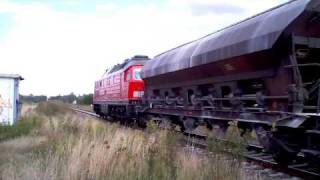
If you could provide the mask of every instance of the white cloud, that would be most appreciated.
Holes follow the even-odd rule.
[[[21,84],[21,91],[24,95],[29,93],[54,95],[73,92],[78,93],[88,93],[93,91],[93,82],[101,75],[105,69],[113,64],[136,54],[144,54],[152,56],[181,44],[200,37],[229,24],[233,23],[248,16],[278,4],[282,0],[269,0],[264,2],[253,0],[241,0],[230,3],[246,10],[238,15],[233,13],[219,15],[212,13],[207,13],[201,16],[194,16],[192,12],[195,2],[189,1],[172,0],[170,3],[160,8],[152,4],[147,6],[137,5],[122,9],[112,4],[97,5],[96,12],[83,14],[64,11],[57,11],[44,4],[19,5],[0,0],[0,12],[14,12],[16,24],[3,42],[0,42],[0,72],[11,73],[19,73],[27,79]],[[200,0],[204,4],[212,2],[208,0]]]

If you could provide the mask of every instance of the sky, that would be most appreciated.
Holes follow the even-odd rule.
[[[165,51],[208,34],[268,9],[288,1],[288,0],[169,0],[32,0],[0,0],[0,73],[10,73],[22,75],[25,79],[20,85],[20,94],[26,94],[45,95],[52,96],[60,94],[68,94],[72,92],[76,94],[92,93],[94,88],[94,81],[100,78],[106,70],[114,64],[120,63],[125,59],[137,55],[147,55],[151,58]]]

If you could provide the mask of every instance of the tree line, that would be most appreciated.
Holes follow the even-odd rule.
[[[61,101],[65,103],[74,103],[84,105],[88,105],[92,104],[93,94],[85,94],[76,96],[74,93],[71,93],[67,95],[63,95],[53,96],[49,97],[44,95],[35,95],[31,94],[29,95],[20,95],[20,101],[23,103],[37,103],[50,100]]]

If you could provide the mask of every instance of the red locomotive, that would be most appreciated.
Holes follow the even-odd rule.
[[[125,117],[132,117],[142,124],[152,119],[162,123],[179,125],[183,131],[191,131],[200,125],[205,125],[210,129],[217,128],[217,136],[222,138],[231,121],[237,121],[238,126],[242,131],[242,135],[246,132],[253,131],[257,134],[260,144],[274,155],[274,159],[282,163],[289,163],[296,158],[298,154],[303,154],[310,163],[320,164],[320,58],[320,0],[294,0],[216,32],[158,55],[151,60],[147,61],[148,58],[137,58],[144,61],[128,60],[129,64],[116,66],[103,80],[96,83],[94,106],[95,112],[104,116]],[[145,62],[141,74],[146,87],[143,94],[143,82],[139,79],[140,86],[130,89],[130,83],[136,82],[132,78],[137,61],[140,69]],[[117,77],[115,88],[111,85],[105,86],[104,82],[110,77]],[[132,68],[128,84],[124,82],[128,68]]]
[[[146,56],[134,56],[133,58],[125,60],[122,64],[115,65],[114,67],[107,71],[101,79],[95,82],[95,90],[93,99],[94,103],[94,110],[97,114],[115,116],[120,113],[128,117],[128,116],[134,112],[134,105],[140,100],[144,93],[144,83],[141,78],[140,73],[144,64],[149,58]]]

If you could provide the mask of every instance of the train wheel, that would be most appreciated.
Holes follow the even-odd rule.
[[[268,128],[261,126],[257,126],[254,128],[255,132],[255,133],[257,137],[257,139],[260,145],[264,147],[266,151],[270,151],[270,136],[271,130],[268,129]]]
[[[187,119],[183,120],[183,128],[185,132],[189,132],[193,131],[196,127],[196,119],[192,118],[185,118]]]
[[[148,127],[147,126],[148,119],[146,115],[138,115],[137,119],[137,123],[138,127],[144,128]]]
[[[273,153],[273,158],[277,163],[281,165],[286,166],[292,162],[292,158],[289,156],[287,155],[289,154],[283,151],[279,150],[278,152]]]
[[[290,148],[291,147],[287,145],[286,141],[275,136],[269,139],[270,145],[270,150],[273,155],[274,160],[281,165],[285,166],[288,165],[294,161],[296,157],[297,153],[297,152]]]
[[[240,131],[240,136],[243,137],[244,137],[246,133],[251,132],[252,132],[252,128],[250,124],[248,123],[238,123],[238,128]]]

